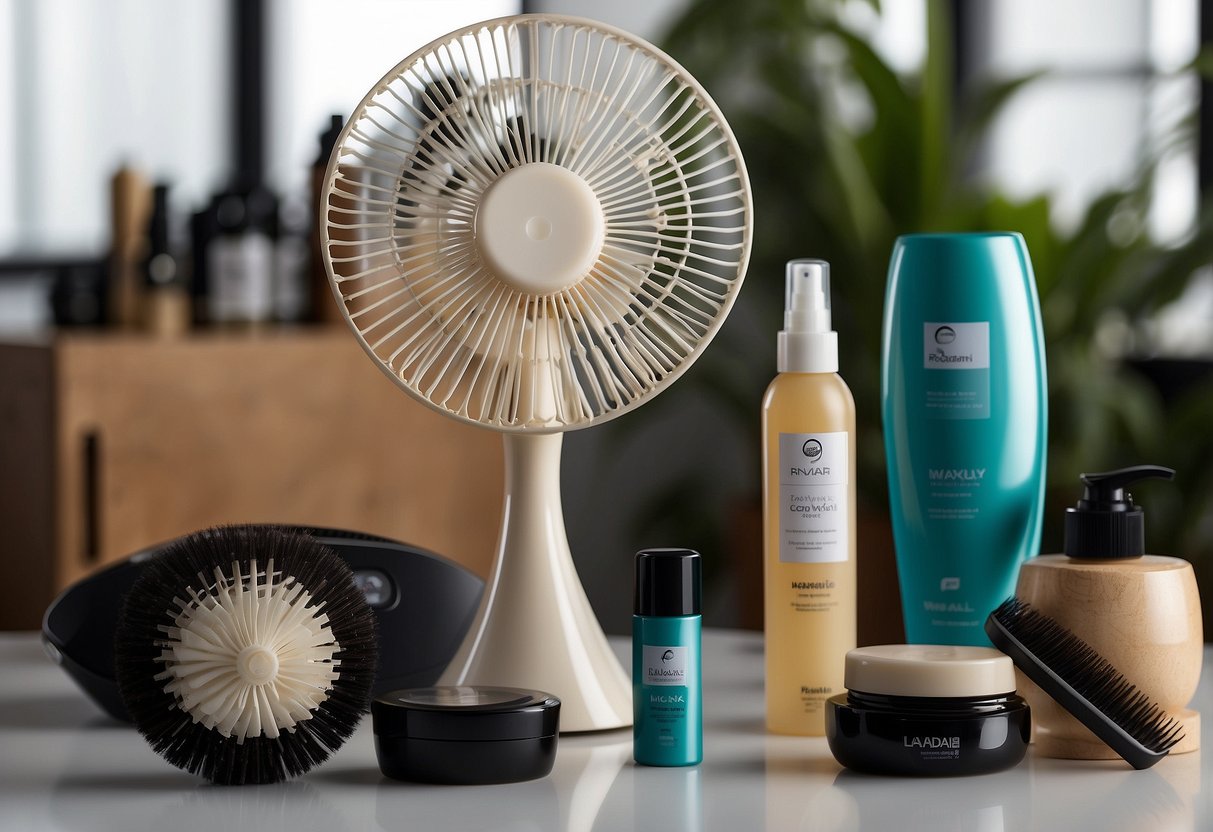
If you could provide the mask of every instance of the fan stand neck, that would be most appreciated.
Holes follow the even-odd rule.
[[[587,275],[600,256],[604,240],[606,221],[600,202],[588,183],[571,170],[551,163],[535,162],[508,170],[486,190],[477,207],[475,215],[475,238],[481,256],[496,276],[512,288],[527,294],[546,295],[570,288]]]
[[[560,497],[559,476],[562,433],[548,434],[508,434],[504,436],[506,479],[505,512],[496,560],[477,615],[461,647],[439,682],[444,685],[488,684],[544,690],[561,698],[561,732],[594,731],[628,726],[633,721],[629,680],[603,633],[575,570],[565,531]]]

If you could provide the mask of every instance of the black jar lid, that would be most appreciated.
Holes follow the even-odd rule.
[[[450,741],[494,741],[531,739],[558,734],[560,701],[553,695],[538,691],[504,687],[478,686],[440,686],[391,691],[376,698],[372,704],[372,715],[375,733],[381,736]]]

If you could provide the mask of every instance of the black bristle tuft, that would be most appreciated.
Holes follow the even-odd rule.
[[[307,535],[288,532],[279,527],[251,525],[212,528],[181,539],[148,565],[126,597],[115,635],[115,670],[123,699],[136,727],[158,753],[175,766],[219,784],[265,784],[300,775],[329,757],[352,733],[368,709],[378,654],[374,614],[353,582],[351,570],[339,556]],[[321,607],[339,649],[333,658],[340,671],[323,701],[303,720],[273,739],[263,734],[240,741],[193,720],[157,677],[166,667],[159,659],[166,636],[162,628],[172,626],[178,607],[174,599],[190,598],[190,592],[206,592],[200,576],[209,581],[217,568],[227,573],[236,562],[247,572],[253,559],[263,567],[272,558],[275,573],[294,578],[311,596],[312,604]]]
[[[1136,769],[1148,768],[1164,756],[1183,738],[1181,725],[1135,686],[1091,646],[1050,617],[1013,596],[997,608],[987,619],[986,631],[996,647],[1009,655],[1018,668]]]

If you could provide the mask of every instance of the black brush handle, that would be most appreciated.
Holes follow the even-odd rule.
[[[1015,665],[1044,691],[1137,770],[1149,768],[1166,756],[1167,751],[1156,752],[1143,745],[1106,714],[1096,707],[1050,667],[1040,662],[1036,655],[1023,645],[994,614],[986,618],[985,631],[995,646],[1011,657]]]

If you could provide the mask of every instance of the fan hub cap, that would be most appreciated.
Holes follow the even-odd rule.
[[[592,188],[577,174],[562,166],[536,161],[507,171],[486,191],[477,208],[475,218],[475,236],[480,254],[493,273],[510,287],[527,294],[546,295],[567,289],[581,281],[589,272],[600,256],[605,232],[605,219],[601,205]]]

